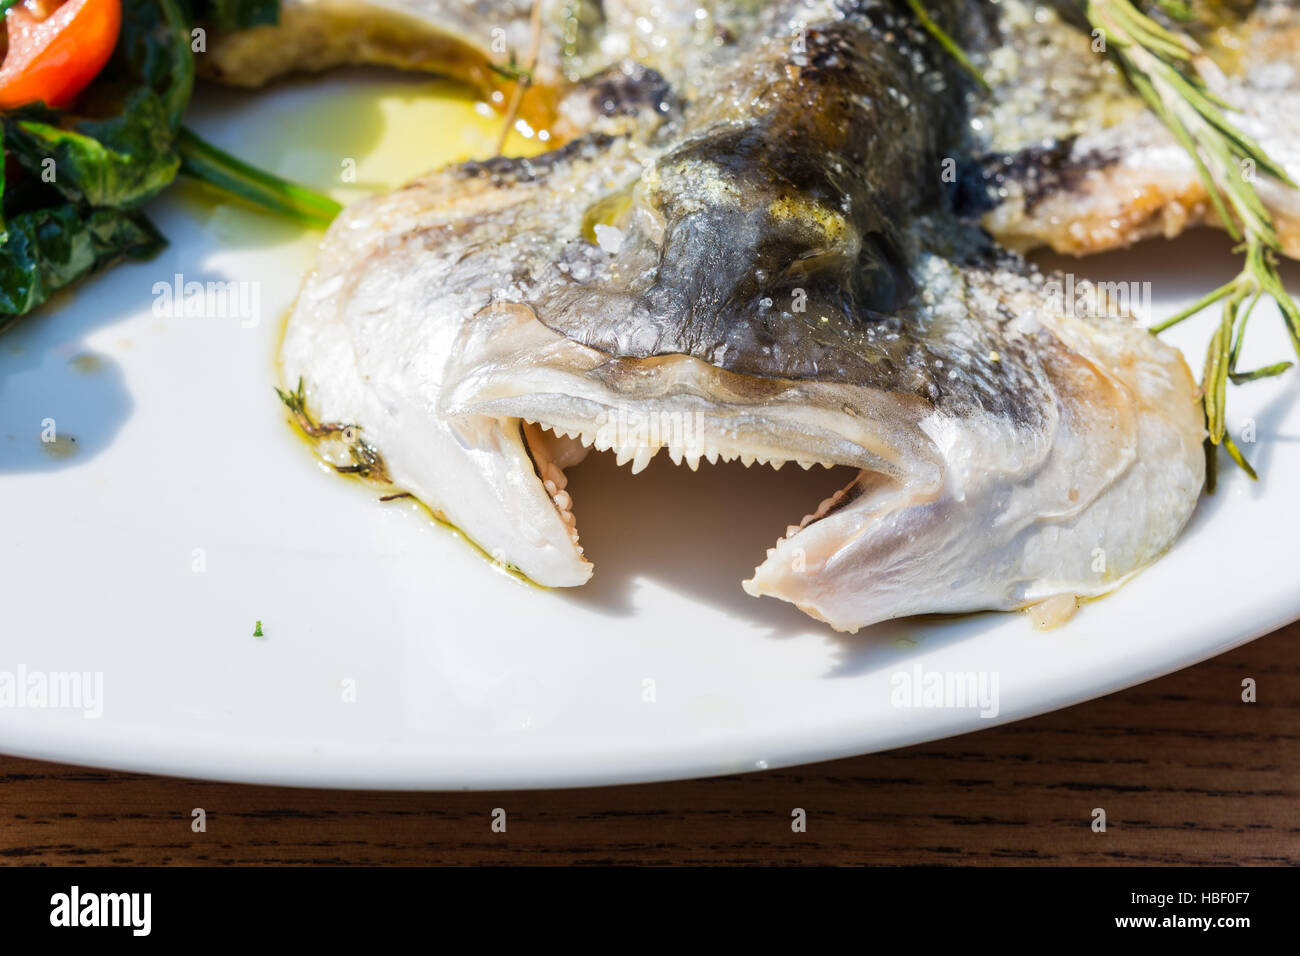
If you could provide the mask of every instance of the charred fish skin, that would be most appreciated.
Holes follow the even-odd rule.
[[[818,29],[807,29],[800,17],[818,14],[817,5],[775,6],[736,47],[723,77],[700,89],[684,117],[654,142],[654,160],[634,187],[624,214],[616,223],[622,247],[611,257],[595,257],[593,278],[575,285],[562,273],[536,276],[541,321],[565,336],[622,359],[674,354],[691,355],[728,370],[763,377],[892,375],[888,317],[910,298],[912,290],[897,223],[905,222],[912,208],[937,202],[938,142],[934,134],[948,123],[918,124],[910,115],[917,110],[941,117],[955,98],[938,88],[911,99],[893,86],[895,76],[919,67],[938,77],[926,45],[870,46],[859,24],[871,15],[904,26],[886,5],[839,4]],[[591,250],[579,243],[572,255],[590,257]]]
[[[972,149],[981,154],[996,204],[983,221],[1001,244],[1024,252],[1044,245],[1060,253],[1080,255],[1123,247],[1150,237],[1172,237],[1200,223],[1219,224],[1192,159],[1125,81],[1070,3],[1000,0],[981,34],[972,38],[994,91],[972,112]],[[1295,179],[1300,173],[1300,7],[1292,0],[1247,0],[1237,3],[1199,3],[1197,12],[1209,25],[1195,37],[1206,52],[1197,65],[1214,91],[1240,111],[1232,119]],[[1300,257],[1300,194],[1262,174],[1256,185],[1275,222],[1285,253]]]
[[[587,135],[544,157],[454,166],[348,208],[329,230],[289,322],[282,350],[286,379],[308,382],[308,402],[320,418],[356,422],[384,457],[393,480],[540,584],[579,585],[591,575],[562,471],[596,446],[641,469],[660,449],[695,468],[701,458],[855,465],[861,475],[781,537],[744,587],[752,594],[778,597],[843,630],[918,612],[1016,608],[1058,596],[1103,594],[1164,552],[1187,521],[1203,481],[1202,424],[1193,380],[1180,356],[1122,317],[1075,316],[1050,293],[1050,282],[947,209],[941,175],[966,95],[960,74],[915,26],[901,3],[821,1],[765,5],[754,25],[709,53],[710,68],[658,123]]]

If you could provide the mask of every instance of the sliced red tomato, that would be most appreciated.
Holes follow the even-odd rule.
[[[107,62],[116,44],[121,22],[121,0],[68,0],[56,6],[57,0],[29,0],[7,11],[8,48],[0,68],[0,111],[40,101],[51,107],[65,106],[94,79]]]

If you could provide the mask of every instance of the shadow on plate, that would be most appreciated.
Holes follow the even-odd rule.
[[[595,563],[595,574],[585,587],[557,590],[557,596],[615,617],[633,614],[632,592],[638,580],[649,581],[751,623],[765,636],[779,638],[813,635],[834,642],[836,663],[829,676],[851,676],[907,654],[924,630],[926,651],[974,636],[1003,622],[1002,615],[929,616],[879,624],[854,634],[838,633],[782,600],[750,597],[740,586],[778,538],[822,500],[852,479],[855,470],[845,467],[803,469],[791,462],[778,472],[766,466],[702,462],[697,472],[675,465],[662,452],[643,473],[634,476],[608,453],[594,453],[567,473],[585,553]]]
[[[40,313],[23,317],[0,338],[0,473],[51,471],[75,466],[108,448],[134,407],[122,368],[111,358],[86,346],[85,339],[95,330],[128,317],[149,304],[130,294],[128,277],[106,273],[52,298]],[[117,303],[118,309],[95,308],[96,303]]]

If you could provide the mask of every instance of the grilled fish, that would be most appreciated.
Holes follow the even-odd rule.
[[[1204,479],[1203,430],[1194,381],[1181,357],[1122,316],[1076,316],[1045,277],[954,211],[953,162],[969,154],[967,80],[891,0],[786,0],[728,4],[722,26],[684,53],[602,73],[596,87],[575,81],[560,105],[589,124],[585,133],[544,156],[459,164],[348,208],[328,231],[288,322],[282,355],[286,381],[307,383],[302,399],[317,420],[351,425],[322,441],[321,453],[338,464],[367,461],[373,475],[413,494],[491,553],[545,586],[579,586],[591,576],[564,473],[595,447],[640,470],[660,451],[693,468],[702,460],[854,466],[857,477],[785,530],[744,588],[785,600],[845,631],[901,615],[1060,604],[1111,590],[1168,548],[1190,515]],[[955,30],[956,5],[936,11]]]
[[[993,87],[987,96],[970,95],[966,149],[978,162],[989,189],[979,192],[984,225],[1002,245],[1024,252],[1040,246],[1079,255],[1121,247],[1156,235],[1169,238],[1198,223],[1218,224],[1200,178],[1185,151],[1122,78],[1083,22],[1077,0],[950,0],[936,5]],[[499,63],[532,48],[531,0],[283,0],[281,26],[255,28],[219,38],[203,61],[209,73],[228,83],[253,86],[286,74],[350,63],[371,63],[452,75],[500,103],[513,78]],[[562,138],[590,129],[593,96],[565,96],[584,80],[627,63],[657,71],[683,96],[692,97],[715,44],[733,45],[765,0],[540,0],[534,79],[519,114]],[[1300,181],[1300,8],[1294,0],[1195,0],[1202,69],[1216,93],[1242,110],[1233,121]],[[1284,252],[1300,257],[1300,194],[1262,175],[1256,185],[1274,220]]]

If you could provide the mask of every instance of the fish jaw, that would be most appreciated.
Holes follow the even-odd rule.
[[[524,436],[518,420],[479,416],[463,416],[446,421],[422,403],[391,393],[379,398],[364,391],[347,389],[344,377],[334,373],[314,379],[324,386],[307,392],[308,403],[342,419],[363,421],[366,440],[380,450],[391,484],[417,498],[439,519],[455,527],[500,567],[517,570],[535,583],[552,588],[583,585],[592,575],[592,565],[584,559],[570,509],[562,507],[563,473],[546,478],[551,457]],[[546,480],[559,483],[554,494],[547,491]],[[312,369],[320,374],[319,362]]]
[[[553,332],[523,304],[502,303],[485,308],[467,324],[452,352],[439,412],[446,422],[495,421],[505,430],[521,422],[546,492],[566,487],[561,470],[585,458],[589,450],[608,451],[637,474],[662,450],[675,464],[697,469],[700,463],[739,460],[746,465],[851,466],[876,479],[911,488],[937,485],[940,473],[935,446],[919,427],[930,408],[922,398],[836,383],[761,380],[728,372],[687,354],[618,360]],[[511,562],[523,565],[531,542],[517,536],[508,552]],[[565,508],[580,506],[564,494]]]
[[[901,483],[867,472],[779,541],[743,586],[753,596],[771,595],[844,632],[910,614],[1022,609],[1059,596],[1095,597],[1113,590],[1160,556],[1186,524],[1204,481],[1203,428],[1193,377],[1179,354],[1130,322],[1047,314],[1036,338],[1053,396],[1051,411],[1036,428],[1008,433],[1005,424],[975,416],[951,417],[937,411],[920,424],[935,450],[941,477],[936,483]],[[1005,301],[1028,308],[1028,300],[1010,290]]]
[[[440,412],[449,422],[486,417],[535,423],[589,447],[611,452],[638,472],[662,449],[676,462],[698,467],[699,461],[739,458],[748,462],[847,465],[886,474],[901,482],[934,465],[914,450],[925,438],[916,428],[927,406],[918,397],[888,395],[873,389],[810,381],[764,380],[729,372],[689,355],[615,358],[571,340],[542,324],[527,305],[502,302],[484,309],[466,326],[452,352]]]
[[[591,577],[592,567],[583,557],[570,520],[548,492],[518,419],[476,415],[442,416],[437,406],[445,384],[441,363],[427,359],[447,352],[459,327],[460,297],[448,294],[429,304],[404,253],[394,252],[388,268],[350,273],[358,249],[352,244],[326,242],[318,255],[317,268],[299,295],[287,325],[281,353],[285,382],[304,381],[306,403],[316,421],[356,424],[367,443],[381,454],[390,484],[420,500],[437,518],[454,526],[502,567],[514,568],[539,585],[557,587],[581,585]],[[359,225],[366,220],[364,210],[355,210]],[[382,220],[386,206],[372,212]]]

